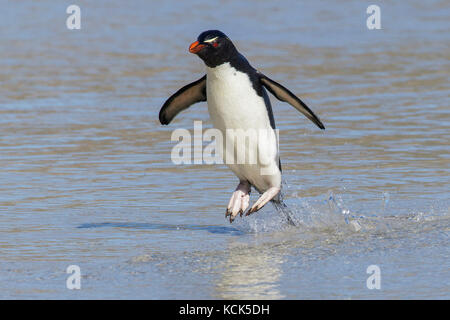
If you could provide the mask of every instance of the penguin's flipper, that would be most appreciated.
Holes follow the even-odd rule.
[[[326,129],[320,120],[307,105],[286,88],[280,84],[272,80],[259,72],[259,76],[261,84],[268,89],[268,91],[274,95],[278,100],[289,103],[295,108],[302,113],[309,119],[314,123],[321,129]]]
[[[178,90],[176,93],[169,97],[162,107],[159,114],[159,119],[161,124],[165,125],[169,124],[178,113],[192,105],[198,102],[206,101],[206,75],[200,79],[185,86]]]

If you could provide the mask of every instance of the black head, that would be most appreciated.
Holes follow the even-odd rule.
[[[220,31],[216,30],[209,30],[201,33],[198,37],[196,41],[190,45],[189,50],[190,52],[198,55],[205,63],[209,67],[214,67],[224,63],[230,61],[237,55],[237,51],[235,47],[229,38],[225,34]]]

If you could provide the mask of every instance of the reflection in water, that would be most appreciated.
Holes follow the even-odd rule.
[[[175,225],[169,224],[147,223],[137,223],[129,222],[123,223],[103,222],[101,223],[85,223],[78,226],[78,228],[130,228],[135,229],[158,230],[168,231],[171,230],[198,230],[207,231],[214,234],[229,234],[240,235],[244,233],[232,227],[226,226],[219,226],[197,225],[180,225],[182,224]]]
[[[223,263],[224,270],[221,274],[215,288],[218,297],[224,299],[281,299],[285,296],[280,292],[279,281],[282,274],[283,255],[269,247],[259,246],[233,245],[228,246],[228,255]]]

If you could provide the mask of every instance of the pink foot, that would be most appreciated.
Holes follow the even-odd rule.
[[[280,188],[278,187],[271,187],[260,196],[260,197],[254,204],[246,214],[246,216],[247,216],[259,210],[266,204],[271,200],[280,192]]]
[[[229,202],[226,212],[225,217],[230,216],[230,224],[240,212],[241,215],[249,207],[249,202],[250,184],[246,181],[240,182],[232,196]]]

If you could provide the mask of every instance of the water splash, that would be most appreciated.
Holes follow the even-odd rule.
[[[382,201],[372,207],[364,205],[360,209],[361,204],[348,193],[346,187],[338,191],[329,190],[324,198],[300,197],[298,191],[290,192],[292,188],[287,186],[288,191],[282,198],[281,202],[268,205],[256,214],[236,221],[235,227],[239,230],[246,233],[254,233],[293,230],[305,233],[339,234],[341,235],[358,233],[377,234],[386,234],[398,232],[417,227],[417,223],[439,219],[443,219],[448,222],[450,218],[449,207],[444,204],[440,205],[435,204],[429,208],[418,209],[414,208],[407,210],[407,214],[398,212],[388,191],[381,194]]]

